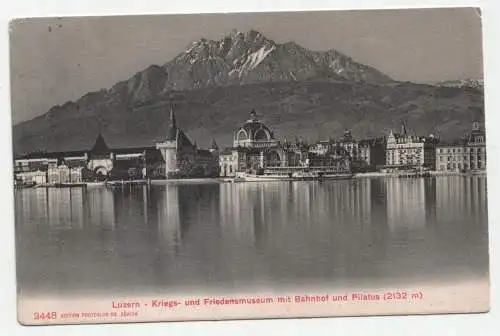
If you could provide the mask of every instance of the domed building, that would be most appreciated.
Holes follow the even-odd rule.
[[[250,114],[250,118],[245,122],[235,131],[234,136],[233,146],[236,147],[246,147],[244,148],[253,147],[262,148],[275,147],[279,145],[278,141],[274,139],[274,135],[272,131],[262,122],[258,120],[256,112],[253,109]]]
[[[310,146],[301,140],[294,143],[288,143],[285,139],[282,143],[274,137],[273,131],[257,118],[257,113],[253,110],[250,114],[250,118],[241,125],[234,131],[233,138],[233,146],[222,151],[219,155],[219,168],[220,176],[234,176],[238,173],[272,174],[287,175],[299,171],[310,170],[325,170],[329,171],[336,167],[347,167],[342,169],[349,169],[349,165],[346,161],[347,155],[341,157],[338,153],[333,154],[329,153],[322,155],[310,152]]]

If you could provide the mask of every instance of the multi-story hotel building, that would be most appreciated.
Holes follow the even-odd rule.
[[[481,171],[486,169],[486,136],[484,131],[479,122],[474,122],[472,126],[472,132],[466,135],[460,140],[453,143],[443,143],[438,145],[436,149],[436,170],[442,172],[456,172]]]
[[[438,139],[432,135],[428,136],[418,136],[410,135],[407,133],[405,125],[403,124],[401,129],[401,133],[394,133],[392,129],[387,139],[386,150],[386,168],[393,169],[434,169],[435,165],[435,149]]]

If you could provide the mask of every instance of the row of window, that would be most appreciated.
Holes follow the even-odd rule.
[[[422,148],[424,147],[424,143],[412,143],[408,144],[399,144],[395,145],[387,144],[389,145],[387,147],[399,149],[407,148],[406,149],[418,148]]]
[[[476,160],[481,161],[483,158],[481,156],[477,157],[473,156],[468,157],[468,156],[445,156],[438,156],[437,159],[439,161],[462,161],[460,160],[468,161],[472,161]]]
[[[453,163],[445,165],[440,165],[439,168],[440,171],[458,170],[479,169],[483,169],[486,167],[480,162],[478,162],[477,165],[473,163],[472,162],[469,166],[467,163],[462,164],[460,163]]]
[[[473,153],[477,151],[479,153],[483,152],[484,148],[476,148],[472,147],[470,148],[466,147],[468,148],[439,148],[436,150],[438,154],[439,153],[460,153],[464,152],[467,153],[471,152]]]

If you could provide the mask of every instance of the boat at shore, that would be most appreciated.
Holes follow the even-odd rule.
[[[117,181],[108,181],[104,182],[104,185],[109,186],[115,186],[134,185],[145,185],[149,183],[149,181],[147,180],[119,180]]]
[[[251,174],[242,174],[232,178],[231,182],[235,183],[238,182],[260,182],[283,181],[310,181],[333,180],[337,180],[350,179],[354,177],[354,174],[348,173],[328,174],[308,173],[304,173],[296,173],[285,175],[279,175],[265,174],[261,175]]]

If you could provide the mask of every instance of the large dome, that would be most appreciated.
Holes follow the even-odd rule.
[[[257,121],[249,120],[243,124],[240,128],[237,133],[237,139],[242,140],[248,140],[246,139],[257,141],[262,140],[267,141],[272,139],[272,133],[268,127],[264,123]]]
[[[246,146],[254,142],[269,142],[274,140],[274,136],[272,131],[262,122],[258,120],[255,111],[251,111],[251,118],[245,122],[236,130],[234,138],[236,145],[242,146]]]

